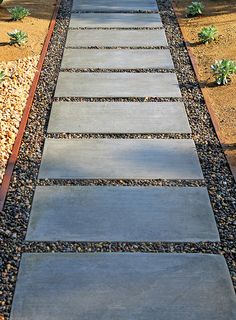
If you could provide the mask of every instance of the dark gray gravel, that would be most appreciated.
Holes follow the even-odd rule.
[[[4,210],[0,217],[0,251],[1,255],[0,268],[2,272],[0,294],[0,314],[4,314],[8,320],[20,258],[22,252],[114,252],[121,251],[134,252],[138,251],[145,252],[160,252],[213,253],[224,254],[228,264],[233,281],[236,288],[236,264],[235,260],[236,248],[235,244],[236,226],[236,186],[219,142],[215,133],[200,90],[192,69],[171,5],[171,0],[159,0],[158,4],[167,35],[178,78],[193,134],[206,182],[199,181],[134,180],[85,180],[61,181],[60,184],[103,185],[182,185],[186,186],[207,185],[221,238],[220,243],[155,243],[82,243],[66,242],[44,243],[24,242],[34,189],[37,184],[44,185],[58,184],[59,181],[49,180],[41,180],[37,183],[37,178],[47,126],[64,45],[69,22],[71,0],[62,0],[55,30],[44,65],[21,148],[18,161],[14,171]],[[103,138],[120,138],[120,135],[102,135]],[[138,138],[144,135],[122,135],[124,139],[128,137]],[[56,135],[54,137],[73,138],[73,135]],[[86,135],[85,138],[94,138],[98,135]],[[159,137],[158,135],[147,135],[152,138]],[[130,99],[119,99],[119,101],[130,101]],[[77,101],[85,101],[88,99],[80,99]],[[90,99],[87,101],[96,101],[96,99]],[[113,102],[115,99],[106,99]],[[161,138],[171,137],[165,135]],[[137,101],[144,101],[144,98]]]
[[[126,27],[96,27],[96,30],[159,30],[164,28],[160,26],[161,27],[134,27],[130,28]],[[95,28],[91,27],[70,27],[69,30],[92,30]]]
[[[46,138],[52,138],[69,139],[73,138],[82,139],[89,139],[94,138],[92,139],[103,138],[110,138],[125,139],[129,138],[130,139],[191,139],[192,135],[187,133],[177,134],[173,133],[159,134],[152,134],[154,133],[146,134],[103,134],[99,133],[95,134],[87,133],[48,133]]]
[[[87,186],[85,185],[115,186],[119,185],[126,186],[170,186],[183,186],[187,187],[206,186],[204,180],[175,180],[153,179],[144,179],[140,180],[134,179],[136,180],[130,179],[118,179],[120,180],[115,179],[111,180],[107,179],[74,179],[72,180],[68,179],[64,180],[62,179],[56,180],[58,179],[54,179],[46,180],[48,179],[41,180],[40,178],[37,185],[45,186],[54,185],[74,185]]]
[[[124,97],[120,98],[108,98],[104,97],[98,98],[91,98],[71,97],[55,97],[54,100],[56,102],[64,101],[75,102],[104,102],[102,101],[111,102],[130,102],[128,101],[137,102],[174,102],[183,101],[183,98],[161,98],[153,97],[133,98]]]
[[[137,10],[130,12],[131,11],[126,12],[128,11],[116,11],[113,13],[120,13],[124,14],[137,13],[159,13],[159,11],[157,10]],[[80,10],[74,10],[71,12],[76,13],[91,13],[91,11],[84,10],[78,11]],[[106,14],[109,12],[100,10],[92,12],[93,13],[106,13]]]
[[[104,47],[100,46],[85,46],[87,47],[81,46],[67,46],[68,49],[112,49],[124,49],[128,50],[133,49],[133,50],[140,49],[168,49],[168,47],[166,46],[145,46],[147,47],[139,46],[135,46],[131,47],[125,46],[111,46],[113,47],[107,46]]]
[[[60,70],[63,72],[69,72],[73,73],[78,72],[94,72],[100,73],[98,72],[109,73],[173,73],[176,71],[173,69],[147,69],[143,68],[139,69],[93,69],[87,68],[89,69],[68,68],[64,68]]]

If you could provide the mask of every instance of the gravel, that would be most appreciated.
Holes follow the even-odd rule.
[[[106,73],[173,73],[176,71],[172,69],[150,69],[146,68],[134,69],[95,69],[88,68],[86,69],[72,68],[64,68],[60,70],[63,72],[69,72],[73,73],[80,72],[94,72],[101,73],[99,72]]]
[[[130,102],[128,101],[137,102],[179,102],[183,100],[182,98],[161,98],[155,97],[135,98],[129,98],[125,97],[121,98],[107,98],[103,97],[99,98],[89,98],[71,97],[55,97],[54,100],[56,102],[64,101],[75,102],[104,102]]]
[[[157,252],[216,253],[225,255],[235,287],[236,287],[235,241],[236,227],[236,186],[219,142],[215,133],[200,90],[192,69],[175,17],[172,10],[170,0],[159,0],[158,4],[169,42],[177,74],[192,130],[192,136],[196,144],[205,179],[205,183],[201,181],[193,181],[133,180],[125,180],[61,181],[60,184],[129,185],[203,185],[207,185],[221,238],[221,243],[207,242],[199,243],[96,243],[56,242],[24,242],[35,185],[49,185],[58,184],[60,181],[48,180],[41,180],[37,183],[37,179],[44,141],[47,135],[46,130],[51,106],[67,31],[71,4],[71,0],[63,0],[60,9],[55,30],[44,65],[21,148],[18,161],[14,171],[10,187],[0,222],[2,261],[0,265],[2,273],[1,296],[2,301],[0,314],[4,314],[8,320],[20,258],[21,252],[125,252]],[[120,135],[110,135],[114,138]],[[92,138],[97,135],[88,135]],[[126,134],[123,138],[130,137]]]
[[[168,49],[168,47],[166,46],[145,46],[147,47],[139,46],[132,46],[134,47],[125,46],[119,47],[121,46],[111,46],[113,47],[107,46],[85,46],[87,47],[81,46],[67,46],[68,49],[112,49],[118,49],[127,50],[134,49],[132,50],[141,49]]]
[[[129,138],[130,139],[190,139],[192,134],[188,133],[176,134],[177,133],[156,134],[107,134],[103,134],[97,133],[99,134],[81,133],[48,133],[46,138],[52,138],[69,139],[73,138],[82,139],[90,139],[92,138],[96,139],[101,138],[110,138],[125,139]]]
[[[76,185],[85,186],[89,185],[112,186],[118,186],[116,185],[125,186],[172,186],[170,187],[178,186],[193,187],[202,186],[206,186],[204,180],[176,180],[154,179],[141,179],[143,180],[137,179],[111,179],[113,180],[107,179],[72,179],[74,180],[66,179],[67,180],[59,179],[52,179],[48,180],[46,179],[42,180],[40,179],[37,184],[42,186],[63,185],[69,185],[67,186]]]
[[[163,29],[164,28],[160,26],[160,27],[129,27],[125,27],[126,30],[157,30]],[[124,28],[122,27],[96,27],[96,30],[124,30]],[[91,27],[79,27],[81,28],[75,27],[70,27],[69,30],[92,30],[95,28]]]
[[[0,100],[0,184],[1,184],[7,162],[13,146],[20,122],[26,103],[31,85],[35,74],[36,68],[39,58],[39,56],[32,56],[34,57],[29,57],[15,61],[5,62],[0,62],[0,70],[4,71],[6,76],[4,80],[0,85],[0,93],[1,91]]]

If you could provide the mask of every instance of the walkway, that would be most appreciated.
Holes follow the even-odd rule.
[[[136,180],[148,180],[159,179],[167,181],[178,180],[185,181],[189,180],[200,181],[204,179],[185,110],[161,18],[155,0],[74,0],[69,30],[47,132],[53,137],[46,140],[38,179],[57,181],[57,185],[38,186],[35,192],[26,241],[123,242],[216,242],[220,240],[210,201],[206,187],[157,186],[123,186],[118,182],[125,179]],[[23,253],[10,320],[191,320],[236,320],[236,301],[228,269],[223,256],[210,254],[140,253]],[[65,181],[82,180],[117,180],[117,186],[65,185]],[[61,139],[54,134],[66,133]],[[106,138],[99,136],[106,133]]]

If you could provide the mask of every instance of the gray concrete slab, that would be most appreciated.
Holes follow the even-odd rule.
[[[122,178],[133,179],[199,179],[203,178],[201,169],[193,140],[187,139],[97,139],[46,139],[39,175],[40,179],[49,178],[62,179],[73,178],[90,179],[103,178],[118,179]]]
[[[115,1],[105,0],[74,0],[73,3],[72,11],[81,11],[102,12],[122,12],[143,11],[156,11],[157,9],[157,5],[155,0],[128,0],[130,1],[124,0]]]
[[[55,97],[94,97],[92,98],[101,97],[181,97],[181,94],[176,75],[173,73],[118,73],[114,72],[110,73],[86,73],[60,72],[56,89]]]
[[[55,133],[59,132],[74,133],[190,133],[191,131],[183,103],[177,102],[140,103],[135,103],[131,102],[127,103],[111,102],[86,102],[82,103],[76,102],[54,102],[52,108],[48,128],[48,132]]]
[[[163,29],[153,30],[115,30],[83,29],[85,30],[69,30],[67,36],[66,47],[121,47],[146,47],[167,46],[168,44],[166,38],[165,33]]]
[[[134,49],[130,50],[112,49],[105,49],[101,50],[97,49],[77,49],[65,49],[62,61],[61,68],[72,68],[87,69],[89,68],[94,69],[98,68],[103,69],[137,69],[144,68],[148,69],[151,68],[170,69],[174,67],[170,52],[168,49],[153,50],[147,49]]]
[[[123,242],[131,241],[153,242],[157,241],[174,242],[187,242],[216,241],[220,240],[206,188],[158,187],[126,187],[84,186],[42,186],[36,188],[26,239],[30,241],[112,241]]]
[[[70,28],[79,28],[86,27],[95,28],[99,27],[108,28],[127,28],[150,27],[163,27],[160,15],[156,13],[154,14],[149,14],[135,13],[127,14],[129,13],[124,14],[118,13],[72,13],[70,23]]]
[[[10,320],[144,320],[236,320],[236,300],[228,269],[223,256],[218,255],[196,254],[108,253],[23,253],[13,303]]]

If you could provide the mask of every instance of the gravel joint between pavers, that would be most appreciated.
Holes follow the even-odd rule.
[[[74,185],[85,186],[93,185],[102,186],[141,186],[145,187],[150,186],[162,186],[177,187],[175,186],[184,187],[202,187],[206,186],[204,180],[173,180],[167,179],[169,180],[161,179],[39,179],[37,185],[42,186],[53,186],[57,185],[70,186]]]
[[[126,11],[123,10],[119,11],[115,11],[111,13],[115,13],[128,14],[135,13],[159,13],[159,10],[140,10]],[[81,10],[72,10],[71,13],[96,13],[94,14],[99,13],[99,14],[102,13],[108,13],[107,11],[99,10],[101,11],[97,11]]]
[[[154,133],[148,134],[133,134],[135,133],[129,134],[120,134],[115,133],[117,134],[108,133],[110,134],[97,133],[91,134],[93,133],[48,133],[46,138],[61,139],[73,139],[71,138],[80,139],[96,139],[100,138],[107,139],[156,139],[191,139],[192,135],[188,133],[179,133],[153,134]]]
[[[144,97],[140,98],[132,97],[113,97],[109,98],[105,97],[94,98],[80,97],[54,97],[53,100],[55,102],[182,102],[184,98],[170,98],[160,97],[162,98],[156,97]]]
[[[160,26],[158,27],[69,27],[69,30],[159,30],[164,28]]]
[[[97,73],[101,72],[106,73],[113,73],[111,72],[118,73],[175,73],[175,70],[173,69],[147,69],[143,68],[137,69],[128,69],[130,70],[124,69],[102,69],[98,68],[94,69],[88,68],[84,69],[74,68],[62,68],[61,71],[62,72],[80,73],[91,72]]]
[[[128,50],[145,49],[169,49],[169,47],[167,46],[135,46],[131,47],[127,46],[66,46],[67,49],[100,49],[98,50],[107,49],[105,50],[110,49],[108,50],[117,49]]]

